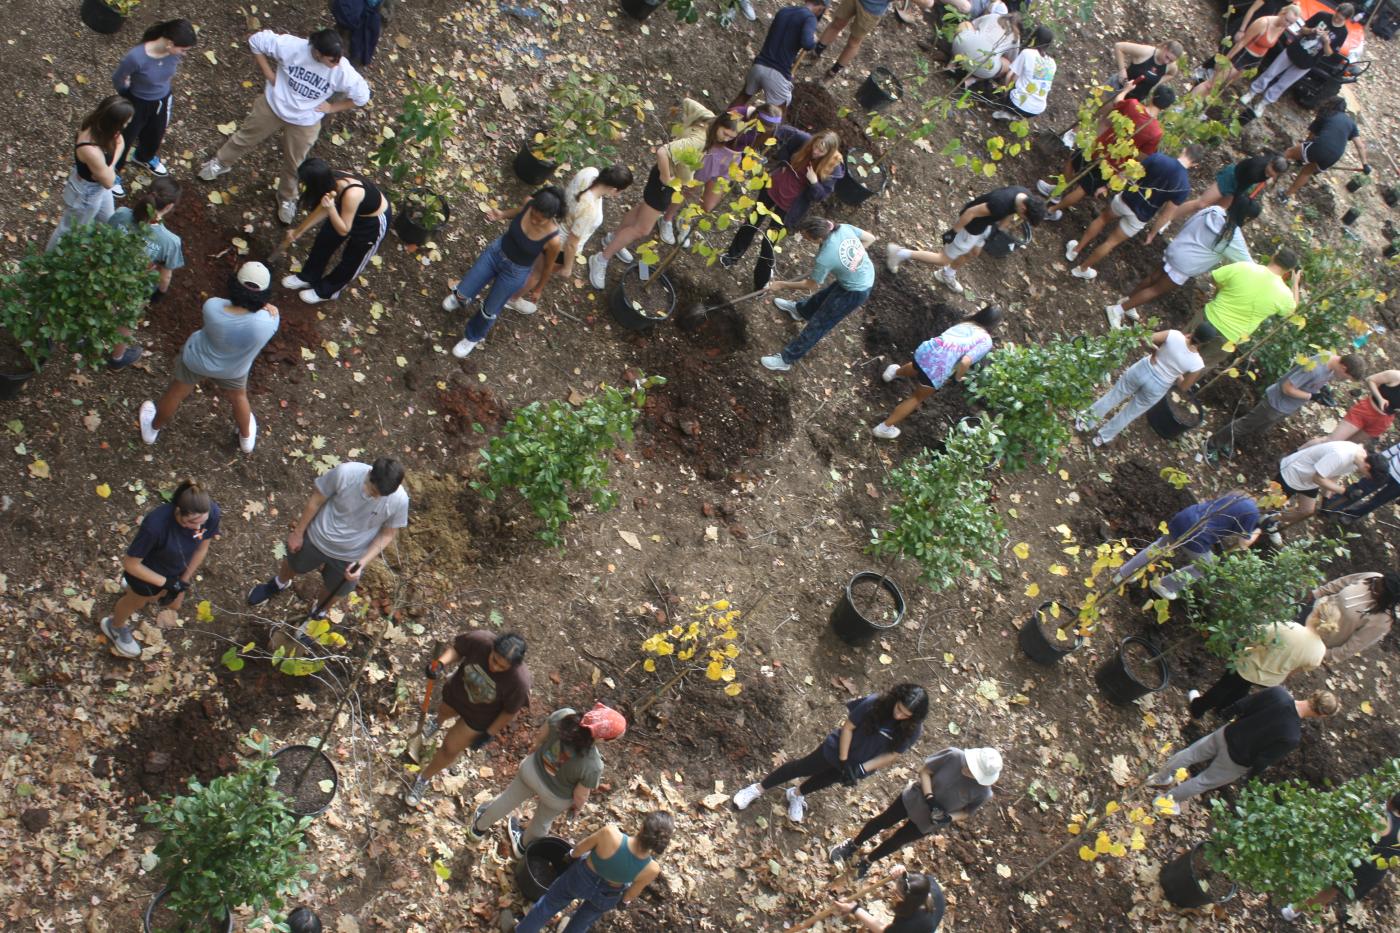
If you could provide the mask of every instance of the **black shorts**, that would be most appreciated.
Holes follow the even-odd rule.
[[[1097,163],[1091,170],[1084,172],[1088,165],[1084,158],[1083,153],[1077,151],[1071,160],[1071,172],[1070,177],[1084,173],[1078,184],[1086,193],[1091,195],[1097,192],[1105,183]]]
[[[1285,495],[1292,496],[1301,496],[1314,499],[1318,497],[1319,493],[1319,489],[1315,488],[1311,490],[1299,490],[1292,487],[1285,481],[1280,472],[1276,474],[1275,481],[1279,483]]]
[[[136,595],[147,598],[157,597],[165,588],[161,586],[157,586],[135,577],[129,573],[124,572],[123,576],[130,591]]]
[[[917,362],[913,362],[912,367],[914,371],[913,377],[915,382],[920,386],[932,389],[937,388],[927,374]]]
[[[662,183],[659,174],[659,168],[654,166],[649,175],[643,193],[643,202],[654,211],[663,212],[671,205],[671,189]]]

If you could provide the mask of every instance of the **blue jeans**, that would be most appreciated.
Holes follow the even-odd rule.
[[[1346,488],[1342,494],[1328,497],[1322,502],[1321,510],[1324,514],[1331,513],[1338,517],[1357,519],[1363,518],[1375,510],[1400,497],[1400,484],[1387,472],[1383,474],[1360,479]]]
[[[501,247],[502,240],[498,238],[490,244],[454,289],[455,296],[464,303],[472,302],[487,284],[491,285],[481,309],[468,321],[464,334],[467,339],[478,342],[484,339],[495,323],[508,299],[526,283],[532,267],[519,265],[506,258]]]
[[[83,179],[77,175],[76,169],[72,169],[63,189],[62,200],[65,207],[57,227],[52,233],[45,248],[45,252],[53,251],[63,236],[77,227],[91,223],[104,223],[114,211],[114,197],[112,191],[99,183]]]
[[[605,913],[611,910],[617,905],[625,891],[624,887],[606,882],[589,867],[586,857],[576,861],[554,882],[526,916],[517,925],[515,933],[538,933],[556,916],[576,900],[581,902],[574,911],[564,933],[584,933]]]
[[[1112,585],[1118,586],[1150,562],[1169,557],[1172,564],[1178,568],[1171,573],[1157,579],[1164,592],[1177,596],[1192,582],[1200,577],[1203,572],[1197,565],[1218,559],[1212,550],[1197,551],[1184,544],[1171,551],[1172,539],[1169,535],[1163,535],[1148,546],[1140,549],[1137,554],[1114,572],[1111,579]]]
[[[836,281],[797,304],[798,314],[807,322],[806,326],[781,352],[782,361],[791,364],[803,358],[822,338],[848,315],[862,306],[869,297],[870,290],[853,291],[845,288]]]
[[[1091,409],[1096,420],[1103,420],[1118,406],[1123,405],[1122,409],[1106,424],[1100,426],[1097,435],[1101,443],[1111,442],[1125,427],[1152,407],[1171,390],[1172,381],[1165,378],[1153,367],[1150,357],[1144,357],[1125,371],[1118,379],[1108,393],[1095,402]]]

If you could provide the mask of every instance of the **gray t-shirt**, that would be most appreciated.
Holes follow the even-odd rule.
[[[145,50],[145,44],[141,43],[129,50],[119,64],[113,75],[113,86],[120,93],[124,92],[144,101],[162,101],[171,94],[172,82],[180,63],[180,56],[172,54],[153,59]]]
[[[182,350],[182,358],[186,368],[204,377],[237,380],[246,376],[259,352],[275,334],[280,326],[280,318],[265,310],[248,313],[230,313],[231,302],[223,298],[209,298],[202,307],[204,326],[189,337]]]
[[[973,778],[964,775],[965,757],[962,749],[946,748],[924,760],[924,767],[930,771],[933,795],[939,806],[950,815],[962,812],[970,814],[993,797],[991,788],[980,784]],[[937,831],[938,827],[933,821],[928,805],[924,798],[920,782],[916,779],[907,786],[901,797],[911,820],[922,833],[927,834]]]
[[[305,534],[311,544],[327,557],[349,561],[360,558],[382,527],[403,528],[408,524],[409,496],[403,485],[389,496],[372,496],[364,489],[371,469],[371,465],[351,461],[343,463],[316,479],[316,490],[329,499],[314,517]]]
[[[1327,365],[1330,354],[1319,354],[1310,361],[1310,369],[1303,365],[1296,365],[1286,373],[1282,380],[1270,385],[1266,391],[1267,400],[1272,408],[1285,414],[1294,414],[1304,406],[1309,399],[1289,396],[1282,391],[1281,383],[1286,380],[1295,388],[1313,394],[1330,382],[1335,374]]]
[[[160,223],[152,224],[144,224],[144,231],[147,237],[147,250],[152,262],[162,269],[176,270],[184,267],[185,263],[183,255],[181,238]],[[137,229],[133,210],[124,207],[115,211],[107,220],[110,225],[129,230]]]
[[[547,720],[547,733],[541,749],[527,759],[542,784],[560,799],[570,799],[576,786],[581,785],[594,790],[600,785],[603,769],[603,760],[596,744],[581,754],[563,744],[559,736],[558,725],[562,719],[577,712],[569,707],[552,712]]]

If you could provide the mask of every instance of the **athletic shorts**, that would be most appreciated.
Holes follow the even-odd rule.
[[[1302,143],[1301,150],[1303,164],[1311,163],[1317,165],[1319,171],[1328,169],[1340,161],[1345,152],[1345,148],[1339,151],[1335,151],[1328,149],[1316,150],[1316,139]]]
[[[787,105],[792,99],[793,84],[791,79],[772,67],[754,62],[748,73],[745,86],[745,94],[752,96],[761,90],[766,103],[781,106]]]
[[[852,20],[850,27],[850,41],[866,37],[878,24],[883,16],[871,13],[857,0],[841,0],[834,14],[834,19],[841,20],[847,19]]]
[[[950,259],[956,259],[984,246],[991,235],[993,228],[990,223],[982,234],[971,234],[964,230],[956,233],[953,241],[945,245],[943,251],[944,255]]]
[[[228,379],[204,375],[188,368],[184,361],[182,353],[176,356],[172,374],[173,379],[186,384],[194,385],[206,380],[211,381],[220,389],[231,390],[241,390],[246,389],[248,377],[246,373],[239,379]]]
[[[129,590],[136,595],[148,598],[156,597],[163,591],[163,587],[157,586],[135,577],[129,573],[124,572],[123,576]]]
[[[1284,479],[1280,473],[1276,473],[1275,481],[1279,483],[1285,495],[1292,496],[1302,496],[1308,498],[1316,499],[1319,494],[1319,489],[1315,488],[1308,490],[1300,490],[1290,486]]]
[[[1085,171],[1089,164],[1085,159],[1082,152],[1075,152],[1071,162],[1071,173],[1067,178],[1072,178],[1076,176],[1081,176],[1078,182],[1079,186],[1084,189],[1086,194],[1093,194],[1106,184],[1102,176],[1100,169],[1097,164],[1089,171]]]
[[[1179,286],[1183,286],[1190,282],[1192,277],[1181,272],[1171,265],[1169,261],[1163,260],[1163,269],[1165,273],[1173,283]]]
[[[1112,198],[1110,206],[1115,216],[1119,217],[1119,228],[1126,237],[1134,237],[1148,226],[1149,222],[1140,219],[1126,202],[1121,191]]]
[[[659,212],[664,212],[671,204],[671,189],[662,183],[659,173],[659,168],[654,166],[649,175],[643,193],[643,202],[650,208]]]
[[[354,583],[346,587],[345,572],[351,561],[328,557],[304,537],[301,549],[287,554],[287,561],[292,570],[299,574],[320,570],[323,583],[327,591],[341,595],[347,594],[355,588]]]
[[[1394,422],[1394,415],[1383,413],[1376,408],[1369,394],[1348,410],[1343,420],[1357,427],[1363,432],[1373,438],[1379,438],[1387,432]]]

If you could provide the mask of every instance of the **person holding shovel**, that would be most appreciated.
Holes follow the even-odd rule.
[[[1365,142],[1360,136],[1355,119],[1348,113],[1345,100],[1339,96],[1326,101],[1318,107],[1316,116],[1309,126],[1307,139],[1287,149],[1284,154],[1287,159],[1303,166],[1288,189],[1278,195],[1281,202],[1288,203],[1313,176],[1336,165],[1344,155],[1349,142],[1353,144],[1361,161],[1360,171],[1367,175],[1372,174]]]
[[[1003,312],[999,307],[988,304],[970,318],[951,326],[939,335],[921,344],[915,351],[913,361],[902,365],[890,363],[882,373],[883,381],[890,382],[899,377],[915,379],[914,394],[902,401],[885,420],[871,429],[876,438],[891,440],[900,436],[901,430],[897,425],[950,380],[960,383],[973,366],[982,360],[994,348],[991,333],[1003,320]]]
[[[503,793],[476,809],[466,834],[474,841],[479,840],[495,823],[513,813],[529,800],[535,799],[534,815],[522,833],[517,817],[509,816],[508,832],[513,852],[517,858],[523,858],[525,846],[547,834],[555,818],[567,811],[572,816],[578,816],[586,805],[590,794],[600,785],[604,764],[597,743],[615,740],[625,734],[627,723],[622,714],[599,702],[583,715],[571,708],[562,708],[551,714],[539,731],[530,755],[523,760],[515,778]]]
[[[333,169],[321,158],[309,158],[297,169],[301,188],[300,206],[309,215],[284,237],[278,251],[284,251],[313,226],[320,225],[310,251],[300,270],[283,278],[282,287],[298,290],[300,299],[307,304],[316,304],[338,298],[342,290],[363,272],[379,248],[391,225],[393,216],[389,200],[374,183],[357,175]],[[326,270],[337,250],[341,250],[341,259],[328,274]]]
[[[603,914],[615,909],[626,909],[660,874],[660,865],[656,860],[669,846],[674,830],[674,819],[666,811],[652,811],[642,819],[639,831],[630,836],[611,822],[580,841],[568,854],[573,863],[550,886],[525,917],[517,925],[510,911],[503,912],[499,926],[507,933],[540,933],[553,918],[562,912],[574,901],[580,902],[571,915],[566,930],[570,933],[586,933]]]
[[[771,371],[786,372],[838,324],[868,301],[875,279],[875,270],[866,250],[875,240],[874,235],[851,225],[839,224],[822,217],[809,217],[802,220],[798,228],[803,238],[820,245],[810,276],[803,280],[779,280],[768,282],[769,291],[816,291],[800,301],[774,297],[775,306],[806,327],[777,354],[761,357],[761,364]],[[829,276],[834,277],[830,285],[823,285]]]
[[[190,479],[176,487],[169,500],[144,517],[137,533],[122,560],[124,589],[111,614],[100,619],[99,627],[110,643],[110,651],[119,658],[140,659],[142,650],[133,633],[132,616],[155,600],[161,606],[178,610],[208,552],[211,542],[219,537],[221,510],[208,492]]]
[[[272,578],[251,588],[246,598],[249,606],[258,606],[286,590],[298,574],[320,570],[323,586],[310,619],[323,617],[330,605],[356,588],[364,569],[395,539],[397,532],[408,524],[409,494],[402,486],[405,468],[395,459],[381,456],[371,465],[349,460],[315,479],[313,492],[286,541],[287,555]]]
[[[1113,573],[1111,582],[1114,589],[1132,581],[1139,572],[1155,561],[1168,560],[1180,568],[1151,582],[1151,590],[1163,599],[1175,599],[1201,573],[1195,564],[1216,560],[1214,548],[1228,549],[1250,547],[1259,538],[1260,510],[1255,500],[1242,490],[1236,490],[1215,499],[1198,502],[1179,511],[1167,522],[1167,532],[1145,547]]]
[[[1205,458],[1213,464],[1223,455],[1232,457],[1237,447],[1300,411],[1336,378],[1354,381],[1362,377],[1364,363],[1357,354],[1336,355],[1329,352],[1315,355],[1294,366],[1280,379],[1267,387],[1261,400],[1247,413],[1230,421],[1209,437],[1204,446]]]
[[[928,713],[929,699],[925,689],[912,683],[901,683],[880,694],[872,694],[847,702],[848,715],[845,723],[829,734],[818,748],[802,758],[791,760],[772,771],[758,783],[746,786],[733,796],[733,805],[740,810],[745,809],[767,791],[797,778],[805,779],[799,786],[787,788],[788,817],[794,822],[803,822],[806,810],[806,796],[839,782],[850,788],[876,771],[889,766],[913,746],[922,733],[922,724]]]
[[[532,680],[524,659],[527,645],[523,636],[513,632],[494,634],[485,630],[474,630],[457,636],[452,646],[428,664],[425,675],[434,682],[453,664],[460,665],[444,688],[438,713],[429,717],[423,728],[423,738],[430,738],[444,723],[453,722],[429,765],[421,770],[404,798],[410,806],[418,807],[433,777],[453,762],[465,749],[479,750],[495,738],[528,707]]]
[[[893,274],[897,273],[905,262],[912,261],[936,267],[935,277],[939,282],[955,292],[962,293],[964,289],[957,276],[958,270],[980,254],[996,228],[1009,232],[1024,221],[1036,227],[1046,218],[1046,203],[1025,188],[1018,186],[1005,186],[988,192],[964,204],[953,226],[943,237],[942,251],[915,250],[890,241],[886,247],[886,267]]]
[[[840,913],[859,923],[868,933],[936,933],[946,911],[946,898],[939,884],[931,875],[906,871],[903,866],[897,866],[891,874],[900,898],[894,908],[892,921],[887,925],[870,914],[859,901],[838,899],[836,905]]]

